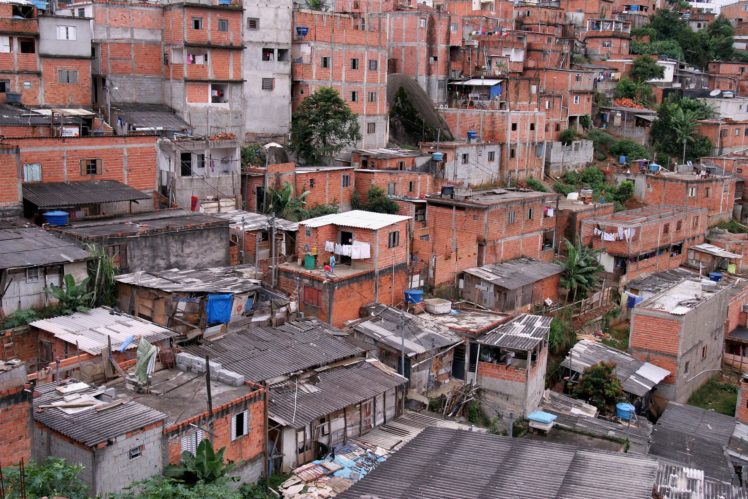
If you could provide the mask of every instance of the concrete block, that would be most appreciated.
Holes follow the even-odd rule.
[[[229,370],[222,369],[217,372],[217,377],[219,381],[225,384],[233,386],[241,386],[244,382],[244,376]]]

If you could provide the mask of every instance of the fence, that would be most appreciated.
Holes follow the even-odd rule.
[[[556,317],[564,315],[571,314],[571,318],[575,318],[605,307],[611,304],[611,287],[607,287],[594,293],[590,296],[584,299],[575,302],[546,310],[544,314],[549,316]]]

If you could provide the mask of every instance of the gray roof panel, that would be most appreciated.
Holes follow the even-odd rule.
[[[149,272],[141,271],[128,274],[116,275],[115,280],[121,283],[146,288],[155,289],[171,293],[181,292],[210,293],[242,293],[260,289],[260,281],[250,278],[247,274],[254,275],[255,267],[247,264],[247,266],[209,268],[196,270],[187,270],[171,269],[158,272]]]
[[[91,256],[87,251],[68,241],[62,239],[50,233],[38,228],[0,229],[0,269],[23,268],[69,263],[87,260]]]
[[[546,340],[550,331],[551,317],[547,317],[528,314],[522,314],[516,318],[483,335],[477,342],[486,345],[514,350],[525,351],[529,351],[533,349],[540,343]]]
[[[502,288],[510,290],[518,289],[525,286],[562,273],[564,268],[559,265],[551,262],[538,261],[527,258],[521,258],[499,264],[491,264],[465,270],[465,273],[472,275]]]
[[[38,183],[23,183],[23,199],[41,209],[62,208],[67,208],[86,205],[129,201],[148,200],[151,196],[129,186],[113,180],[98,180],[94,181]]]

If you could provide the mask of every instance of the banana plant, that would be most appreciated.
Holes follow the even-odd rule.
[[[65,274],[63,280],[63,286],[57,286],[53,284],[47,289],[47,293],[52,297],[58,300],[61,313],[65,315],[70,315],[76,312],[84,312],[89,310],[94,300],[94,293],[89,290],[89,277],[85,278],[77,285],[73,276],[69,274]]]

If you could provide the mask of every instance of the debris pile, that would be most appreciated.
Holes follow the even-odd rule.
[[[443,411],[443,416],[450,417],[457,417],[463,414],[464,409],[473,399],[474,401],[477,397],[478,386],[471,384],[466,384],[453,387],[452,391],[446,395],[446,398]]]
[[[313,499],[334,497],[346,490],[376,467],[380,463],[385,461],[390,454],[387,450],[377,447],[370,448],[361,444],[349,443],[335,449],[333,453],[329,454],[322,459],[300,466],[293,471],[292,476],[281,485],[280,492],[285,499]]]

